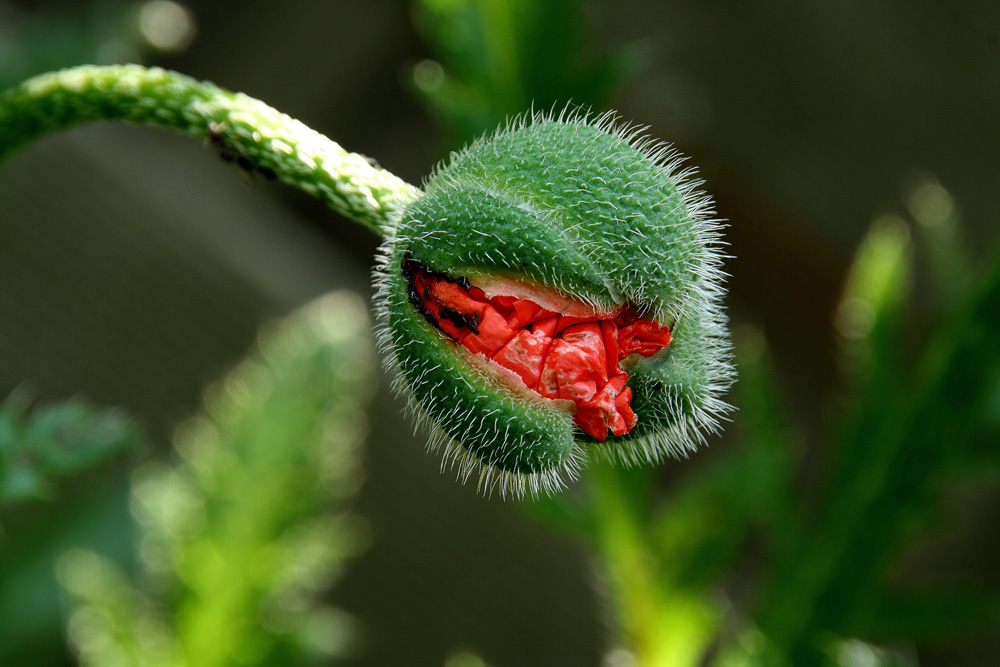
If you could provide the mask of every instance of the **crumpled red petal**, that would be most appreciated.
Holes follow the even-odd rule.
[[[608,315],[591,317],[569,316],[547,310],[532,301],[511,296],[486,297],[483,291],[469,283],[429,269],[413,259],[406,259],[402,265],[409,282],[409,298],[428,321],[472,352],[483,354],[519,377],[528,388],[547,398],[572,400],[576,406],[575,420],[580,429],[602,442],[610,435],[625,435],[635,426],[637,419],[630,406],[632,391],[627,385],[628,375],[620,366],[621,361],[634,353],[647,357],[671,344],[670,328],[642,318],[630,307],[623,307]]]

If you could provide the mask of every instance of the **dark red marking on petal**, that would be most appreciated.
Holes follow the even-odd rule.
[[[576,404],[575,422],[581,429],[601,442],[610,435],[624,435],[635,426],[637,418],[630,406],[632,391],[627,385],[628,375],[620,366],[621,361],[634,354],[648,357],[671,344],[670,328],[640,317],[631,307],[623,307],[603,317],[595,313],[589,317],[576,313],[585,312],[584,306],[575,305],[572,316],[551,311],[528,299],[507,295],[486,296],[483,290],[470,284],[468,280],[433,271],[406,254],[401,267],[408,282],[408,299],[430,323],[472,352],[484,355],[519,377],[526,386],[545,398],[571,400]]]

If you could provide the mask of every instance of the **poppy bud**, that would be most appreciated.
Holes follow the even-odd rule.
[[[715,429],[728,406],[718,397],[733,381],[725,316],[721,309],[720,224],[711,217],[711,202],[696,187],[670,148],[615,125],[613,118],[537,117],[523,120],[467,147],[431,174],[422,194],[403,210],[394,234],[384,243],[376,273],[380,344],[396,377],[396,390],[407,396],[419,422],[429,429],[432,449],[443,447],[463,479],[479,469],[481,487],[500,486],[502,493],[552,492],[574,476],[591,453],[630,464],[686,454]]]

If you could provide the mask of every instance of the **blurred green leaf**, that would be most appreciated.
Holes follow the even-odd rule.
[[[987,412],[1000,374],[1000,261],[994,260],[983,277],[950,312],[943,315],[911,368],[908,381],[896,381],[895,390],[870,394],[833,451],[839,459],[838,474],[832,478],[815,530],[803,536],[786,561],[776,564],[777,572],[759,618],[763,630],[789,664],[808,664],[816,658],[822,632],[842,633],[878,599],[886,566],[907,540],[924,525],[937,488],[977,429],[976,420]]]
[[[975,263],[960,237],[959,228],[960,217],[957,206],[952,196],[936,179],[926,175],[916,179],[909,191],[906,200],[907,207],[915,222],[920,241],[920,250],[926,260],[932,293],[939,307],[946,307],[949,303],[961,298],[975,278]]]
[[[905,354],[901,329],[906,299],[911,280],[911,249],[910,234],[905,222],[898,217],[887,215],[875,220],[859,247],[847,277],[842,297],[837,310],[835,322],[842,341],[842,364],[849,383],[858,385],[855,400],[866,405],[871,401],[880,401],[886,393],[899,389],[892,382],[906,379],[908,368],[901,361]],[[876,417],[878,412],[869,410]]]
[[[673,561],[674,551],[661,548],[650,517],[654,475],[650,466],[633,469],[616,468],[604,462],[589,465],[587,476],[593,527],[592,539],[601,558],[615,598],[623,648],[634,656],[636,664],[654,667],[678,667],[701,664],[720,626],[721,614],[714,600],[708,599],[698,587],[677,585]],[[635,485],[631,483],[637,470],[647,483]]]
[[[14,392],[0,407],[0,505],[28,500],[42,500],[52,498],[56,481],[93,467],[137,446],[141,439],[138,429],[119,409],[104,410],[90,407],[78,399],[30,410],[26,394]]]
[[[59,578],[74,600],[69,635],[83,665],[107,664],[217,666],[241,663],[285,665],[344,651],[354,631],[347,615],[321,604],[320,595],[336,578],[345,560],[365,547],[367,531],[364,523],[345,507],[361,483],[359,448],[366,431],[364,408],[373,391],[373,360],[366,308],[357,297],[341,293],[329,295],[262,333],[259,351],[206,393],[206,414],[181,427],[175,442],[182,458],[176,465],[150,464],[137,471],[133,484],[133,509],[141,526],[142,586],[133,585],[113,564],[91,552],[72,552],[61,561]]]
[[[532,107],[537,110],[559,109],[569,103],[582,107],[601,107],[632,68],[632,56],[624,50],[596,55],[589,49],[583,1],[579,0],[546,0],[539,2],[523,2],[519,0],[419,0],[416,4],[417,25],[439,60],[419,63],[413,71],[414,87],[450,133],[449,145],[456,148]]]
[[[138,29],[135,14],[136,3],[104,1],[88,3],[84,6],[58,12],[50,10],[20,11],[12,3],[0,2],[0,91],[34,75],[75,65],[91,63],[102,64],[137,60],[148,47]]]
[[[832,640],[826,650],[826,656],[829,660],[828,664],[835,665],[839,667],[919,667],[916,652],[911,649],[888,648],[876,646],[860,640],[851,638],[842,640]]]

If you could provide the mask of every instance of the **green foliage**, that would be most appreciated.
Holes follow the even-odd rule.
[[[878,219],[858,250],[835,321],[842,338],[843,394],[823,445],[828,456],[820,465],[818,494],[802,489],[803,445],[789,416],[762,332],[745,325],[737,328],[736,347],[740,381],[734,388],[739,444],[699,467],[661,498],[654,470],[590,466],[587,495],[546,498],[532,509],[539,517],[588,539],[602,559],[619,617],[622,646],[641,665],[879,665],[916,665],[913,645],[966,633],[996,632],[1000,625],[1000,590],[904,590],[890,578],[893,565],[917,539],[931,534],[943,486],[969,479],[997,479],[1000,469],[1000,257],[992,256],[981,273],[963,250],[952,196],[938,184],[928,180],[913,188],[906,202],[914,225],[894,216]],[[512,113],[512,100],[587,100],[607,71],[599,66],[582,76],[569,76],[526,99],[521,92],[545,83],[528,80],[521,55],[544,50],[548,42],[532,22],[533,8],[520,14],[505,3],[424,1],[422,17],[437,23],[424,29],[443,64],[418,66],[416,79],[452,135],[462,140],[486,131]],[[579,2],[558,3],[564,20],[579,26]],[[558,53],[565,69],[582,66],[571,47]],[[491,40],[480,35],[489,15],[503,29]],[[914,269],[915,256],[926,259],[926,273]]]
[[[115,456],[135,448],[142,439],[134,423],[118,410],[102,410],[91,407],[77,399],[29,410],[29,401],[24,393],[14,393],[0,405],[0,506],[21,501],[49,499],[55,494],[55,482],[105,462]]]
[[[886,580],[887,569],[909,541],[928,528],[942,483],[962,478],[970,449],[979,448],[976,438],[1000,375],[1000,265],[995,257],[988,269],[948,306],[930,316],[941,325],[929,331],[910,363],[904,363],[905,331],[898,309],[906,284],[905,231],[876,223],[858,254],[844,303],[859,298],[870,304],[872,319],[865,336],[850,343],[851,358],[860,359],[852,408],[833,432],[829,478],[812,522],[777,553],[768,595],[757,612],[760,625],[775,644],[781,657],[796,665],[816,658],[824,633],[885,637],[897,622],[889,612],[900,594]],[[996,605],[977,603],[961,611],[954,605],[941,605],[921,632],[911,623],[912,636],[897,636],[896,640],[915,640],[951,625],[956,615],[988,614],[968,627],[1000,623]]]
[[[1000,264],[995,261],[942,312],[928,315],[940,325],[911,347],[905,315],[913,251],[909,234],[901,219],[878,220],[861,246],[846,285],[839,322],[844,335],[845,408],[831,428],[820,498],[803,499],[799,481],[801,445],[787,416],[761,332],[746,326],[736,329],[739,375],[735,399],[741,445],[688,477],[664,499],[654,498],[655,476],[651,470],[622,471],[594,466],[588,476],[591,494],[579,499],[557,498],[549,501],[544,516],[588,535],[604,559],[616,597],[624,643],[642,665],[916,665],[911,645],[1000,629],[1000,590],[912,590],[891,581],[892,565],[913,541],[932,530],[942,487],[971,477],[1000,476],[997,457],[985,457],[984,433],[996,433],[995,390],[1000,379]],[[719,592],[735,585],[755,592],[736,608],[719,599]],[[936,247],[926,254],[954,265],[969,266]],[[748,544],[756,542],[763,553],[747,553]]]
[[[545,110],[571,102],[582,107],[602,107],[631,66],[631,56],[624,51],[597,55],[588,46],[587,24],[579,0],[545,0],[541,2],[524,2],[520,0],[421,0],[416,3],[417,24],[438,59],[420,62],[413,71],[415,88],[449,133],[449,145],[459,146],[531,108]]]
[[[952,196],[935,182],[914,187],[907,201],[912,222],[893,216],[877,220],[857,252],[835,320],[842,339],[843,393],[823,440],[823,459],[808,466],[761,331],[738,326],[737,444],[688,466],[689,474],[665,491],[657,469],[592,466],[583,492],[541,502],[537,513],[585,538],[599,556],[617,616],[621,653],[642,665],[840,665],[915,666],[915,646],[968,633],[996,633],[1000,627],[1000,590],[927,590],[893,580],[893,565],[919,540],[933,534],[943,488],[973,479],[1000,479],[1000,257],[992,256],[982,272],[964,251]],[[332,307],[331,302],[264,338],[263,352],[209,394],[207,415],[190,423],[178,439],[179,463],[144,467],[135,476],[133,500],[142,531],[142,570],[135,578],[93,552],[72,551],[60,561],[59,577],[72,597],[71,639],[84,664],[168,665],[289,664],[339,650],[350,621],[317,600],[344,560],[363,545],[364,528],[342,507],[355,489],[361,404],[370,363],[357,305]],[[528,3],[500,0],[423,0],[419,16],[440,61],[419,63],[414,81],[458,143],[491,129],[529,106],[602,103],[625,69],[619,56],[583,59],[580,3],[573,0]],[[30,415],[8,404],[0,413],[0,499],[36,497],[51,489],[51,481],[120,448],[97,413],[60,407]],[[257,159],[256,144],[211,113],[194,121],[195,133]],[[43,107],[20,125],[0,117],[0,136],[9,142],[62,123],[64,107]],[[400,201],[379,205],[361,217],[380,230]],[[482,664],[472,654],[458,654],[454,664]],[[287,181],[302,177],[301,163],[286,168]],[[106,84],[105,72],[91,72],[90,83]]]
[[[343,652],[349,643],[352,622],[343,613],[321,603],[320,595],[336,579],[344,560],[365,546],[365,525],[345,507],[361,482],[358,447],[365,433],[364,406],[372,391],[373,358],[364,306],[355,297],[333,293],[262,333],[259,351],[206,393],[206,413],[180,428],[176,443],[181,459],[173,465],[150,464],[137,471],[133,484],[133,509],[141,526],[142,571],[134,583],[109,560],[89,551],[73,550],[59,562],[59,579],[74,601],[68,632],[83,665],[165,665],[290,664],[310,656]]]
[[[73,9],[67,12],[19,12],[7,3],[0,4],[0,22],[4,29],[3,39],[0,43],[0,91],[38,73],[86,63],[115,61],[120,58],[137,57],[147,47],[135,25],[133,7],[123,3],[100,2]]]

